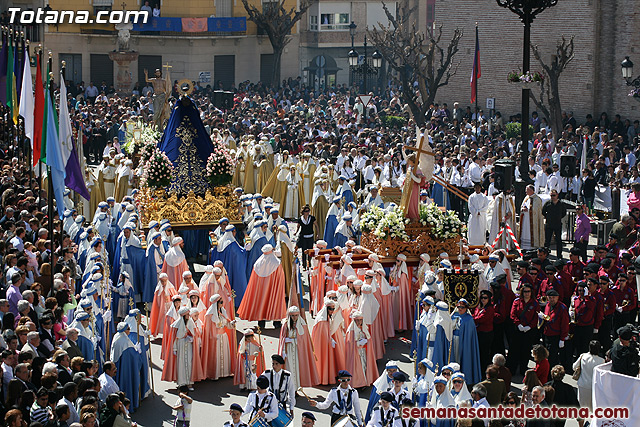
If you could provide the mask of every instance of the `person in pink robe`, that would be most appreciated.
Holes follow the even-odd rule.
[[[211,283],[211,295],[217,294],[221,295],[224,307],[230,320],[235,320],[235,308],[233,294],[228,276],[221,261],[215,261],[213,271],[213,276],[210,281]],[[203,298],[204,302],[208,300]]]
[[[234,370],[235,358],[232,350],[237,348],[236,344],[235,321],[231,320],[223,304],[223,297],[219,294],[215,294],[210,297],[210,306],[205,315],[204,329],[202,351],[203,370],[207,378],[214,379],[232,375]]]
[[[312,343],[307,324],[301,316],[300,309],[296,306],[291,306],[288,310],[287,316],[282,325],[280,333],[278,352],[285,360],[285,369],[291,373],[296,385],[296,389],[299,387],[312,387],[318,385],[320,380],[317,368],[313,341]]]
[[[177,294],[172,297],[172,304],[169,310],[167,311],[164,322],[164,331],[162,343],[162,350],[160,356],[161,360],[165,360],[165,365],[167,364],[165,358],[168,355],[170,358],[172,354],[171,347],[173,340],[173,335],[174,330],[172,330],[171,326],[179,317],[177,313],[180,308],[182,304],[182,298]]]
[[[251,329],[246,329],[243,333],[243,337],[240,342],[236,354],[236,361],[234,365],[234,385],[239,385],[241,389],[255,389],[255,378],[257,378],[257,375],[265,370],[265,366],[264,351],[260,341],[260,336],[256,337],[255,332]],[[248,375],[252,375],[254,378],[247,378]]]
[[[380,312],[380,306],[379,302],[373,294],[373,288],[371,285],[372,277],[365,275],[365,280],[370,282],[362,286],[362,293],[363,295],[358,310],[363,313],[363,319],[369,330],[376,360],[384,357],[385,350],[384,345],[383,327]]]
[[[213,273],[214,265],[208,265],[205,267],[205,271],[198,284],[198,288],[200,292],[202,301],[207,302],[209,301],[211,296],[212,296],[217,292],[213,292]]]
[[[341,330],[342,317],[339,312],[336,312],[337,303],[330,299],[325,299],[323,308],[318,314],[311,333],[313,343],[316,357],[316,364],[319,377],[319,384],[326,385],[334,383],[337,374],[345,365],[345,359],[344,336]]]
[[[181,306],[181,300],[177,294],[173,298],[173,304],[165,318],[165,334],[163,335],[161,357],[164,361],[161,379],[168,382],[175,382],[177,379],[176,356],[173,352],[173,346],[175,338],[176,329],[170,326],[182,317],[178,313]]]
[[[311,300],[310,305],[310,310],[313,315],[317,314],[322,309],[326,283],[325,257],[317,257],[311,257],[311,267],[309,275],[309,284]],[[317,254],[321,250],[326,248],[327,244],[324,240],[318,240],[314,246],[314,250]]]
[[[391,272],[391,277],[392,285],[398,289],[397,294],[398,304],[399,310],[397,314],[398,316],[398,330],[403,331],[409,330],[413,328],[414,305],[414,300],[412,296],[412,289],[409,277],[410,277],[406,263],[407,256],[403,254],[399,254],[396,259],[396,263]]]
[[[363,320],[363,314],[359,311],[352,311],[352,322],[347,330],[345,346],[346,348],[346,370],[352,373],[352,377],[351,386],[355,388],[363,387],[371,385],[378,377],[376,361],[373,345],[371,342],[371,336],[367,327]]]
[[[237,313],[240,318],[251,321],[279,321],[285,317],[287,310],[285,300],[285,285],[284,272],[279,259],[275,256],[273,246],[269,244],[265,244],[262,248],[262,254],[255,263],[250,277],[248,285]]]
[[[207,379],[204,370],[204,362],[202,358],[203,328],[203,323],[199,318],[200,310],[194,307],[190,309],[189,314],[195,325],[195,329],[193,339],[193,356],[191,376],[191,382],[193,383]]]
[[[172,297],[176,294],[176,290],[172,283],[168,279],[168,275],[162,272],[159,276],[159,280],[156,289],[155,289],[149,323],[149,330],[152,336],[156,336],[164,332],[165,321],[166,315],[172,304]]]
[[[377,290],[375,291],[379,293],[383,327],[383,331],[385,340],[395,336],[394,318],[393,295],[392,296],[393,289],[389,284],[385,276],[384,270],[381,265],[375,272],[375,281]]]
[[[172,247],[168,249],[165,255],[162,272],[167,274],[170,282],[177,285],[183,281],[183,273],[189,270],[188,264],[182,249],[184,245],[183,239],[180,237],[175,237],[172,242]]]

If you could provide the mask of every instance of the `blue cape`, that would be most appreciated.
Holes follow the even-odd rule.
[[[127,348],[121,355],[116,364],[117,370],[115,380],[119,387],[131,401],[131,412],[139,406],[140,379],[141,361],[140,355],[135,348]]]
[[[207,230],[183,230],[182,235],[185,243],[184,250],[185,257],[190,258],[194,258],[202,254],[206,254],[210,247],[210,243],[208,234]]]
[[[262,247],[268,243],[266,237],[260,237],[253,243],[252,247],[248,252],[246,267],[246,277],[248,282],[251,275],[253,268],[253,266],[257,260],[262,254]]]
[[[431,358],[434,368],[437,364],[440,369],[449,363],[449,358],[450,342],[447,338],[443,328],[438,325],[436,331],[436,335],[434,341],[434,352]]]
[[[222,252],[218,252],[216,248],[212,248],[210,256],[210,264],[212,265],[217,260],[222,261],[224,266],[227,271],[231,287],[236,292],[235,303],[235,307],[239,306],[247,287],[248,281],[246,274],[247,258],[248,254],[246,250],[239,245],[236,241],[232,241]]]
[[[451,316],[453,321],[459,318],[460,322],[459,327],[454,330],[454,336],[459,336],[460,350],[460,360],[452,360],[459,363],[461,367],[461,372],[465,374],[465,379],[470,384],[475,384],[481,381],[483,377],[479,354],[479,347],[475,323],[472,316],[468,312],[463,315],[455,312]],[[454,356],[452,353],[452,359]]]
[[[146,253],[144,249],[133,246],[126,246],[128,260],[132,267],[133,275],[130,279],[134,289],[134,294],[141,294],[145,276],[146,261],[145,258]],[[110,277],[113,283],[118,283],[121,270],[120,260],[121,252],[121,240],[124,236],[116,242],[114,257],[115,262],[112,262],[112,268]]]
[[[371,419],[371,415],[376,406],[380,399],[380,395],[377,390],[376,386],[372,386],[372,388],[366,412],[365,419],[365,425]],[[387,375],[387,382],[388,386],[387,390],[382,391],[388,391],[388,389],[393,388],[393,383],[391,379]]]
[[[343,206],[345,206],[345,208],[348,204],[349,203],[354,201],[353,194],[351,190],[349,189],[347,190],[346,190],[341,193],[341,197],[343,198]]]
[[[335,231],[337,227],[339,222],[336,215],[327,215],[323,239],[327,242],[327,248],[334,248],[335,246],[334,241]]]
[[[153,300],[154,292],[158,282],[157,267],[155,263],[155,251],[159,252],[159,248],[152,244],[148,249],[149,253],[145,260],[145,266],[144,277],[141,283],[142,302],[152,302]],[[162,254],[160,259],[163,259]]]
[[[144,337],[139,338],[137,332],[130,332],[129,339],[135,344],[139,342],[141,347],[142,353],[137,353],[139,360],[139,371],[137,375],[140,387],[140,392],[143,400],[145,396],[146,396],[150,389],[149,383],[148,350],[148,346],[144,342]],[[132,413],[140,404],[139,394],[137,392],[131,403]]]
[[[77,341],[78,346],[82,353],[85,360],[89,361],[95,359],[93,344],[89,339],[79,334]]]

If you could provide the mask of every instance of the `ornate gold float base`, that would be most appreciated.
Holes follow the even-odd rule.
[[[182,198],[173,193],[168,196],[164,189],[154,190],[143,188],[136,197],[136,201],[139,207],[141,224],[145,227],[153,220],[158,221],[166,219],[175,227],[217,226],[220,219],[226,217],[232,222],[240,221],[238,209],[238,198],[230,187],[216,187],[211,190],[208,190],[204,196],[196,196],[192,191]]]
[[[418,257],[425,252],[430,255],[431,259],[436,259],[443,252],[453,255],[459,253],[459,246],[460,236],[454,238],[442,239],[435,237],[430,231],[430,227],[425,227],[419,224],[409,224],[404,228],[409,236],[409,241],[389,238],[385,240],[379,238],[372,233],[363,233],[361,239],[361,245],[381,256],[394,257],[401,253],[405,254],[409,257]]]

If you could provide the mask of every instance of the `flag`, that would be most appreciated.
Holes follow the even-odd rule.
[[[628,417],[623,418],[618,414],[613,414],[616,418],[612,416],[605,418],[592,418],[590,425],[595,427],[614,426],[636,426],[640,425],[640,408],[637,404],[637,397],[640,392],[640,379],[638,378],[617,373],[611,371],[611,362],[594,367],[593,373],[592,390],[593,403],[593,407],[604,408],[626,408],[628,411]]]
[[[50,95],[50,81],[49,72],[50,74],[49,64],[47,64],[47,71],[45,75],[45,81],[43,90],[44,92],[44,109],[42,127],[42,134],[40,152],[40,161],[47,165],[47,145],[48,133],[46,130],[49,116],[48,111],[53,104],[49,99]]]
[[[8,54],[7,45],[7,41],[3,40],[2,44],[2,48],[0,51],[0,103],[4,105],[7,101],[6,92],[6,82],[7,60],[7,52]]]
[[[20,91],[22,83],[22,79],[23,61],[21,61],[21,57],[24,57],[25,54],[23,49],[20,49],[18,40],[16,41],[14,49],[14,67],[13,65],[14,73],[14,86],[16,90],[16,105],[19,106],[20,95]]]
[[[57,207],[60,218],[62,218],[64,210],[64,203],[63,199],[65,175],[65,165],[63,155],[63,149],[58,137],[58,125],[56,116],[55,107],[51,98],[50,93],[47,87],[45,94],[45,109],[46,113],[44,134],[46,134],[46,160],[45,162],[49,169],[49,178],[53,187]],[[48,199],[51,200],[51,194]]]
[[[30,69],[30,65],[28,61],[24,61],[23,66],[21,84],[19,111],[19,115],[23,117],[24,121],[24,127],[25,135],[31,140],[31,147],[33,151],[34,123],[34,99],[32,81]],[[27,53],[25,48],[24,55],[26,56]]]
[[[476,102],[477,90],[477,84],[478,80],[481,76],[480,59],[479,41],[478,32],[478,28],[476,24],[476,43],[473,68],[471,79],[471,101],[472,103]]]
[[[73,142],[73,135],[70,117],[68,109],[67,90],[61,70],[60,87],[59,124],[59,141],[61,149],[62,159],[64,164],[65,174],[64,182],[67,187],[73,190],[87,200],[89,200],[90,196],[84,182],[84,174],[82,173],[78,159],[78,155]]]
[[[9,38],[7,60],[6,83],[6,98],[7,96],[6,104],[11,110],[14,124],[17,124],[18,109],[16,89],[15,85],[14,66],[14,50],[11,42],[11,38]]]
[[[40,55],[37,55],[37,68],[35,86],[35,94],[33,124],[33,137],[32,141],[33,153],[33,159],[32,163],[35,167],[40,160],[41,154],[42,131],[44,112],[44,93],[40,60]]]

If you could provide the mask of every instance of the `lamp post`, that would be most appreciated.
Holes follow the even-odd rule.
[[[622,75],[626,82],[627,86],[633,86],[634,88],[633,96],[639,99],[640,95],[640,76],[639,76],[632,80],[633,72],[633,63],[627,55],[621,63]]]
[[[537,15],[547,9],[557,4],[559,0],[496,0],[498,5],[509,10],[518,15],[524,26],[522,72],[525,73],[530,70],[530,38],[531,24]],[[521,158],[519,167],[521,178],[525,182],[529,183],[529,168],[528,164],[529,148],[529,105],[530,89],[525,87],[522,91],[521,149],[520,154]],[[556,138],[560,137],[553,135]]]
[[[364,42],[364,58],[362,64],[358,64],[359,60],[359,53],[352,47],[348,54],[348,60],[351,71],[355,74],[361,74],[363,79],[363,93],[367,95],[367,80],[369,75],[376,76],[382,64],[382,54],[376,50],[372,56],[372,64],[370,65],[368,60],[367,43],[367,39],[365,35]],[[355,24],[351,23],[355,26]]]
[[[351,22],[348,27],[349,27],[349,31],[351,39],[351,47],[353,50],[354,46],[354,38],[356,34],[356,30],[357,26],[354,22],[355,21],[351,21]]]

